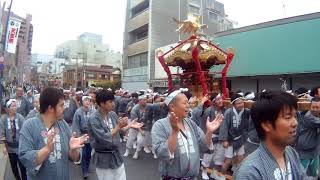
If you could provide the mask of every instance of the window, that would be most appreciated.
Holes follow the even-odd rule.
[[[200,15],[200,7],[192,4],[188,4],[188,9],[189,13],[191,13],[195,15]]]
[[[131,18],[132,18],[140,14],[145,11],[145,10],[149,8],[149,0],[146,0],[142,2],[133,8],[132,7],[131,14]]]
[[[144,53],[143,53],[136,55],[128,57],[128,68],[137,68],[143,66],[147,66],[148,59],[147,56],[147,52],[146,52]]]
[[[147,53],[145,53],[141,55],[140,58],[140,66],[147,66]]]
[[[138,41],[143,39],[147,37],[148,37],[148,29],[145,30],[141,32],[138,32],[136,35],[136,40]]]
[[[96,78],[98,76],[94,73],[86,73],[86,77],[89,78]]]
[[[209,19],[214,21],[218,21],[218,14],[215,13],[211,11],[208,11],[208,15]]]
[[[148,38],[148,24],[146,24],[138,28],[131,32],[130,33],[130,44],[140,41],[144,39]]]
[[[101,74],[101,79],[107,79],[108,81],[108,75],[106,74]]]

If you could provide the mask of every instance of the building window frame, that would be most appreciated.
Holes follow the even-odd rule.
[[[193,3],[188,3],[187,5],[188,9],[187,7],[188,11],[188,13],[190,13],[194,15],[199,16],[201,15],[201,7],[200,6]],[[193,10],[197,9],[198,9],[198,12],[196,12],[194,11],[193,13]]]

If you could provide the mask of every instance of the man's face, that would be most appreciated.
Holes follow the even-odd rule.
[[[108,112],[113,111],[115,106],[114,101],[113,100],[109,100],[100,104],[101,108]]]
[[[83,107],[87,108],[91,106],[91,99],[87,98],[85,98],[83,102]]]
[[[317,93],[315,93],[315,97],[320,97],[320,88],[318,88],[317,91]]]
[[[64,92],[64,96],[66,100],[67,99],[70,97],[70,93],[68,92]]]
[[[96,103],[96,95],[94,93],[90,93],[89,95],[91,98],[92,103]]]
[[[313,115],[317,117],[320,117],[320,102],[312,102],[311,105],[310,110]]]
[[[59,101],[55,108],[54,109],[55,116],[57,120],[62,120],[64,116],[64,99],[59,99]]]
[[[238,111],[242,111],[244,108],[244,100],[240,99],[239,99],[235,101],[233,105],[236,110]]]
[[[17,109],[16,102],[12,102],[9,108],[9,111],[14,114],[15,114]]]
[[[33,94],[30,90],[28,93],[29,98],[30,96],[31,98]]]
[[[77,95],[76,93],[76,98],[79,102],[80,101],[83,95],[82,93],[78,93]]]
[[[162,98],[160,97],[156,97],[158,98],[155,98],[154,102],[156,103],[160,103],[162,100]]]
[[[175,113],[177,117],[183,118],[187,117],[187,114],[188,116],[190,106],[187,98],[184,94],[181,93],[179,94],[175,97],[174,101],[171,106],[171,110]]]
[[[191,99],[190,104],[189,104],[192,109],[196,107],[197,107],[198,104],[197,99],[196,97],[191,97]]]
[[[36,107],[36,109],[39,109],[40,108],[39,99],[38,97],[37,99],[35,99],[33,103],[34,107]]]
[[[139,103],[141,106],[145,106],[147,104],[147,100],[148,99],[144,98],[140,100],[139,99]]]
[[[223,102],[222,97],[219,97],[214,100],[216,108],[217,107],[223,107]]]
[[[17,87],[16,93],[17,97],[22,97],[23,95],[23,90],[20,86],[18,89]]]
[[[281,146],[286,146],[291,144],[295,141],[296,135],[297,125],[297,121],[296,110],[294,109],[289,110],[291,109],[289,107],[285,107],[279,114],[278,117],[275,122],[275,126],[273,127],[269,121],[268,124],[268,129],[267,136],[270,136],[270,139],[275,143]]]

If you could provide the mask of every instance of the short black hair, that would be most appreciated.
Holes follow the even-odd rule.
[[[99,91],[96,96],[96,101],[99,106],[102,104],[100,103],[105,103],[106,101],[113,100],[115,99],[114,92],[103,89],[104,90]]]
[[[40,103],[40,112],[41,114],[46,112],[50,106],[54,108],[56,107],[59,102],[60,99],[64,99],[64,95],[59,89],[50,87],[45,89],[41,92],[39,101]]]
[[[139,94],[138,96],[138,93],[135,92],[131,94],[131,97],[134,98],[138,98]]]
[[[280,91],[266,91],[261,93],[260,93],[256,100],[253,104],[251,110],[251,117],[256,129],[258,135],[261,140],[265,140],[265,133],[263,129],[261,124],[264,122],[270,122],[275,129],[275,124],[276,120],[278,117],[280,112],[286,107],[290,108],[290,110],[294,110],[293,109],[297,110],[298,106],[297,104],[298,100],[296,97],[286,92]]]
[[[76,92],[81,91],[83,90],[79,87],[77,89],[76,87]]]
[[[213,100],[220,94],[216,93],[213,93],[210,98],[211,101],[215,101]]]
[[[307,93],[308,91],[306,88],[302,87],[298,88],[295,92],[298,96],[299,95],[304,93]]]
[[[314,97],[316,93],[317,94],[318,93],[318,89],[320,89],[320,86],[315,86],[317,87],[312,88],[310,94],[310,96]]]
[[[232,102],[238,98],[245,98],[243,96],[237,93],[235,95],[234,93],[231,97],[231,102]]]

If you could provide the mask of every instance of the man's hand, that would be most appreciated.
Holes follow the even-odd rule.
[[[128,124],[128,117],[121,117],[123,118],[119,118],[118,121],[118,125],[120,129],[127,126]]]
[[[48,132],[47,137],[47,143],[46,147],[49,152],[52,152],[54,150],[54,146],[55,140],[54,138],[56,134],[54,127],[53,129]]]
[[[144,123],[141,123],[137,122],[137,119],[134,119],[130,124],[129,126],[130,128],[139,129],[142,127],[143,127]]]
[[[180,129],[178,126],[179,119],[178,118],[175,114],[176,113],[172,112],[169,114],[170,123],[172,127],[173,131],[174,131],[178,132]]]
[[[207,94],[202,98],[201,103],[203,104],[207,101],[209,100],[209,95]]]
[[[222,122],[224,117],[222,116],[224,115],[220,114],[219,115],[218,114],[214,120],[210,122],[210,118],[208,116],[206,126],[207,127],[207,131],[210,133],[212,133],[217,130],[220,126]]]
[[[4,156],[7,156],[8,154],[6,146],[4,146],[3,151]]]
[[[87,142],[87,141],[89,137],[87,134],[84,135],[80,137],[76,138],[76,134],[75,131],[72,135],[72,137],[71,137],[69,142],[70,150],[75,150],[83,147],[85,142]]]

